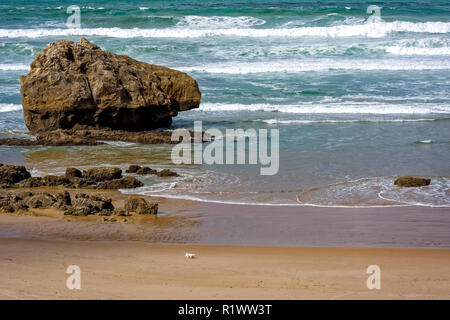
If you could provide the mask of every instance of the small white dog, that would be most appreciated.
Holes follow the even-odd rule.
[[[192,259],[196,257],[196,254],[192,253],[190,253],[186,252],[185,254],[185,258]]]

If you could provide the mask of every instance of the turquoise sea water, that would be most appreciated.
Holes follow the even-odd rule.
[[[259,176],[259,166],[186,166],[175,168],[184,175],[178,179],[161,181],[147,177],[147,187],[132,192],[214,201],[295,205],[299,204],[356,206],[416,204],[421,205],[450,206],[450,3],[446,1],[265,1],[186,1],[4,1],[0,5],[0,136],[26,137],[21,104],[19,76],[28,72],[30,62],[49,42],[61,39],[77,41],[83,36],[105,49],[151,63],[164,65],[187,72],[197,80],[203,95],[200,109],[182,113],[174,121],[173,128],[192,127],[194,120],[202,119],[204,128],[278,128],[280,132],[280,173],[274,176]],[[60,172],[66,165],[76,164],[82,167],[101,164],[125,165],[135,163],[164,167],[170,166],[170,147],[114,144],[103,147],[51,148],[22,148],[0,147],[0,163],[22,162],[40,172]],[[432,184],[428,187],[412,190],[401,190],[391,186],[395,176],[406,174],[432,176]],[[67,29],[67,10],[71,4],[81,7],[81,29]],[[369,22],[368,5],[380,6],[381,20]]]

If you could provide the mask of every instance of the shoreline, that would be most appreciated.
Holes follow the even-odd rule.
[[[450,271],[447,267],[450,257],[450,250],[431,249],[335,248],[224,246],[100,242],[12,239],[0,238],[0,276],[3,280],[0,284],[0,298],[5,299],[225,299],[235,300],[248,298],[257,299],[450,299]],[[66,285],[66,270],[69,265],[79,265],[81,272],[81,290],[67,290]],[[366,286],[367,277],[366,268],[373,264],[381,266],[381,290],[368,290]],[[197,255],[195,259],[185,259],[184,252],[192,252]]]

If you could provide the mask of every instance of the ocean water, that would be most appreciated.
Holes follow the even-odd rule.
[[[202,94],[200,109],[179,113],[171,128],[192,127],[194,120],[203,120],[203,128],[280,129],[280,172],[273,176],[261,176],[258,165],[191,165],[175,166],[170,162],[170,146],[147,146],[119,143],[93,147],[0,147],[0,163],[23,163],[38,173],[60,173],[67,166],[119,165],[123,167],[134,163],[160,168],[170,167],[181,173],[181,177],[162,181],[154,177],[145,177],[146,187],[126,192],[218,202],[326,206],[398,206],[405,205],[450,206],[450,3],[446,1],[282,1],[256,0],[244,1],[180,0],[158,1],[17,1],[3,0],[0,5],[0,137],[28,137],[21,107],[19,76],[28,73],[30,62],[49,42],[64,39],[78,41],[83,36],[105,49],[143,61],[186,71],[198,81]],[[431,186],[415,189],[401,189],[393,186],[394,177],[409,174],[433,177]],[[67,8],[70,4],[81,7],[81,29],[67,29]],[[370,4],[380,7],[380,19],[375,20],[366,12]]]

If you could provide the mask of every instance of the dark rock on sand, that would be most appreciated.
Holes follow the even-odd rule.
[[[179,175],[175,172],[169,169],[164,169],[158,172],[157,173],[158,177],[178,177]]]
[[[110,189],[129,189],[141,187],[144,185],[142,182],[137,179],[133,177],[124,177],[124,178],[112,180],[109,180],[101,183],[96,186],[96,189],[101,189],[105,190]]]
[[[26,211],[30,208],[37,208],[41,209],[50,208],[65,208],[71,205],[70,193],[66,192],[60,192],[55,195],[53,195],[47,192],[40,192],[18,191],[10,191],[6,192],[0,192],[0,210],[7,212],[11,212]]]
[[[120,216],[130,216],[129,212],[128,214],[127,211],[124,209],[115,209],[113,213],[113,215]]]
[[[25,121],[28,128],[33,132],[47,131],[59,129],[70,129],[78,125],[93,127],[104,127],[134,131],[140,131],[169,126],[178,112],[199,107],[201,95],[196,81],[185,73],[163,67],[137,61],[127,56],[104,51],[99,47],[82,38],[79,43],[63,40],[50,43],[41,54],[37,55],[31,65],[30,74],[21,77],[21,90]]]
[[[125,203],[125,210],[130,213],[130,212],[134,212],[138,214],[157,214],[158,210],[158,203],[154,202],[149,203],[148,201],[143,198],[128,198]]]
[[[24,166],[7,165],[3,165],[1,166],[0,167],[0,184],[6,184],[4,185],[14,184],[19,182],[30,177],[31,177],[31,175],[26,169]]]
[[[62,191],[64,192],[60,192],[55,195],[56,203],[57,201],[56,206],[60,208],[64,208],[72,205],[71,197],[69,192],[67,191]]]
[[[98,182],[102,182],[107,180],[120,179],[122,178],[122,171],[120,168],[114,167],[96,167],[98,168],[94,168],[88,169],[89,170],[83,172],[83,177],[94,180]]]
[[[114,207],[112,203],[112,199],[97,195],[90,195],[82,193],[76,195],[71,207],[64,211],[64,215],[83,216],[92,215],[96,214],[109,216],[113,213]]]
[[[27,205],[32,208],[48,208],[53,206],[57,201],[54,196],[46,192],[42,192],[42,193],[33,194],[33,195],[29,197],[24,200]]]
[[[93,215],[104,216],[129,216],[131,211],[140,214],[156,214],[158,210],[158,203],[150,203],[141,198],[131,198],[127,200],[125,208],[115,208],[111,198],[107,198],[101,195],[90,194],[82,193],[78,194],[72,199],[68,191],[57,192],[52,194],[48,192],[36,192],[15,190],[11,191],[0,190],[0,212],[12,213],[15,212],[28,211],[29,208],[40,209],[53,208],[64,211],[64,215],[83,216]]]
[[[28,207],[23,200],[24,199],[13,192],[10,192],[0,191],[0,211],[2,211],[8,213],[16,212],[21,211],[27,211]]]
[[[394,181],[394,184],[401,187],[417,187],[426,186],[430,185],[432,179],[428,178],[424,178],[409,176],[401,176]]]

